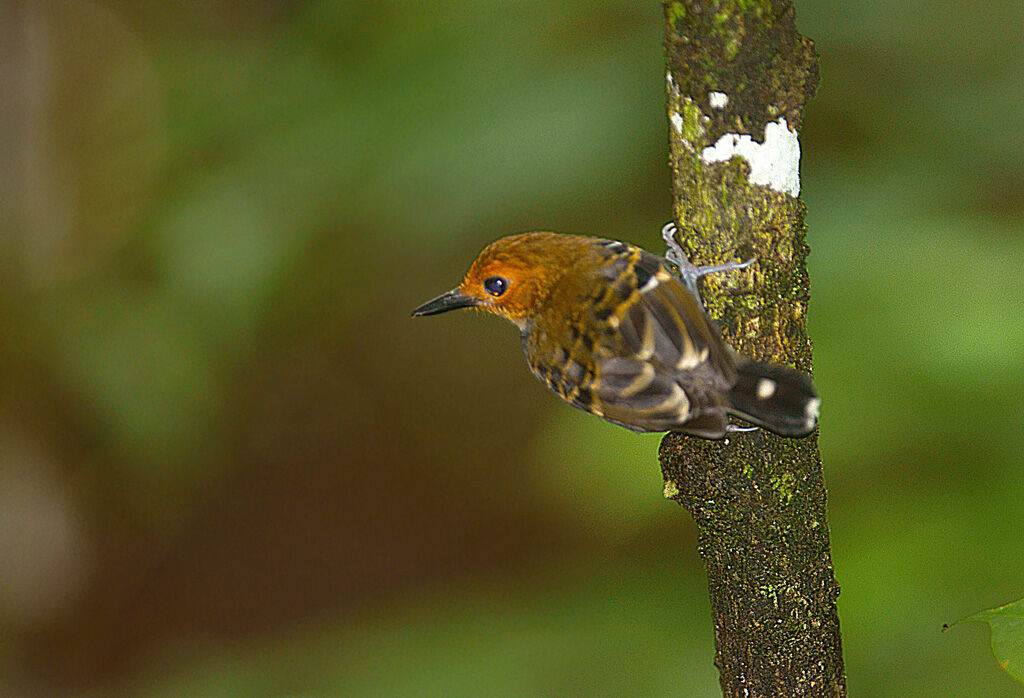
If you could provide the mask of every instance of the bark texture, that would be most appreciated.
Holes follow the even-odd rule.
[[[788,0],[689,0],[665,3],[669,133],[675,212],[684,249],[700,265],[757,256],[758,263],[744,271],[711,276],[702,287],[709,314],[718,320],[728,341],[745,354],[811,371],[811,344],[804,324],[809,293],[803,205],[795,196],[748,182],[749,165],[742,157],[708,165],[700,154],[725,134],[747,134],[762,143],[766,124],[784,118],[790,129],[800,129],[805,104],[817,87],[817,57],[811,41],[797,34],[793,6]],[[836,599],[840,591],[832,570],[823,473],[816,435],[793,441],[760,431],[713,443],[668,433],[659,449],[667,495],[689,510],[698,525],[700,551],[708,575],[721,683],[725,696],[846,696]]]

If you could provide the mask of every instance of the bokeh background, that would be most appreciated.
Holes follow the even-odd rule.
[[[692,520],[662,496],[656,436],[637,436],[565,407],[527,373],[513,327],[468,313],[412,321],[410,309],[454,285],[480,247],[501,234],[539,228],[614,236],[659,249],[659,227],[670,217],[661,15],[657,1],[376,3],[220,0],[204,3],[44,0],[0,5],[0,691],[6,695],[718,695],[710,615]],[[822,83],[803,130],[803,188],[808,214],[816,379],[824,400],[821,430],[849,685],[856,696],[1020,696],[990,655],[986,627],[941,625],[1024,595],[1024,271],[1024,59],[1020,0],[983,3],[799,0],[798,25],[821,53]]]

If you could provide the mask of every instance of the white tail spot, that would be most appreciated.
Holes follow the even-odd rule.
[[[809,420],[814,421],[819,417],[820,404],[821,402],[820,398],[814,398],[809,400],[805,408],[805,413]]]
[[[774,380],[766,378],[761,378],[758,382],[756,388],[756,395],[758,399],[766,400],[772,397],[775,393],[777,385]]]

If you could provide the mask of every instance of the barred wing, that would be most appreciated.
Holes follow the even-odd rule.
[[[696,298],[664,266],[660,258],[623,242],[596,241],[604,260],[586,298],[568,300],[584,310],[568,328],[542,328],[542,334],[564,338],[545,351],[542,343],[526,350],[535,373],[572,404],[636,431],[680,431],[711,438],[723,436],[727,423],[725,395],[737,378],[732,353],[709,321]],[[560,356],[562,346],[571,348]]]

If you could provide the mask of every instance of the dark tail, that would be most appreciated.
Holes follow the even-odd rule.
[[[789,368],[747,360],[738,367],[739,377],[729,394],[730,412],[742,419],[761,426],[782,436],[795,437],[805,436],[815,429],[820,401],[809,376]]]

